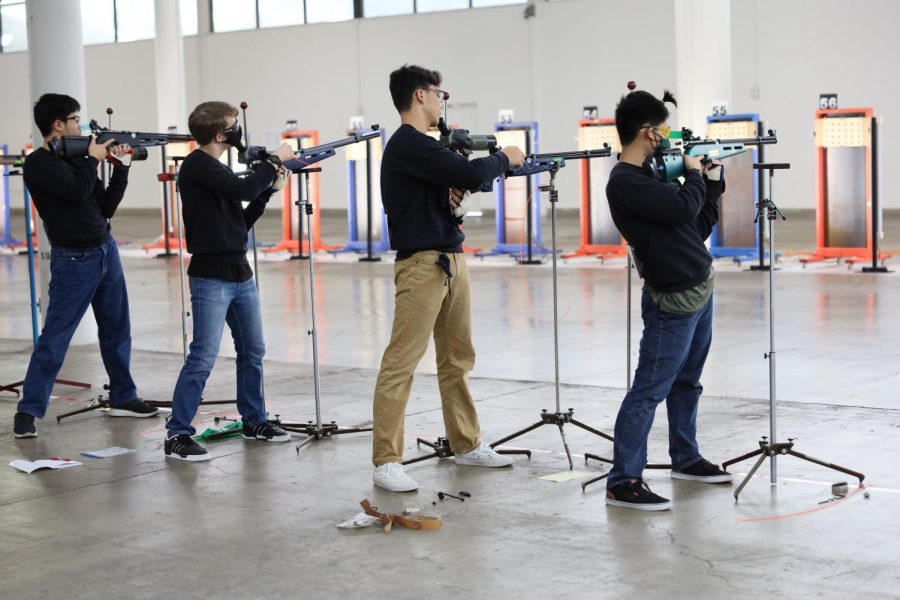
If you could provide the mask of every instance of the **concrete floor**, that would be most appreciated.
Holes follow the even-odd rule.
[[[580,479],[556,484],[537,478],[569,469],[557,429],[546,426],[514,442],[535,452],[509,469],[487,472],[431,460],[410,467],[421,488],[416,494],[394,495],[372,488],[368,433],[318,441],[296,454],[293,444],[268,446],[237,440],[210,443],[215,460],[199,465],[165,462],[162,451],[162,419],[112,421],[97,411],[57,423],[53,417],[96,396],[105,377],[96,345],[73,346],[60,377],[92,382],[92,391],[59,386],[37,440],[14,440],[10,431],[16,398],[0,393],[0,460],[76,457],[79,451],[124,445],[138,452],[105,460],[84,458],[80,468],[27,475],[6,468],[0,476],[0,598],[66,598],[183,596],[413,598],[448,592],[467,598],[600,598],[638,595],[645,598],[900,598],[900,473],[895,464],[900,448],[900,327],[893,311],[899,275],[864,275],[836,265],[799,266],[794,253],[810,249],[809,215],[797,214],[778,231],[785,257],[776,278],[779,437],[797,437],[797,450],[864,472],[869,498],[847,476],[791,458],[778,459],[779,484],[770,486],[768,462],[734,503],[731,487],[669,481],[668,471],[647,471],[650,486],[676,502],[668,513],[650,514],[604,507],[602,483],[581,492]],[[541,408],[553,408],[552,295],[550,266],[519,267],[508,258],[472,259],[475,344],[479,360],[470,382],[488,442],[535,421]],[[716,462],[750,451],[768,430],[767,274],[746,272],[727,260],[718,261],[714,344],[705,374],[699,434],[704,455]],[[393,306],[391,262],[358,263],[353,256],[324,256],[316,261],[323,417],[346,426],[370,423],[373,382],[389,332]],[[575,407],[578,420],[610,432],[626,382],[626,273],[622,262],[575,258],[559,265],[562,408]],[[182,360],[178,262],[141,257],[138,245],[153,237],[156,216],[124,213],[113,222],[119,238],[135,241],[122,249],[132,308],[135,377],[144,398],[168,399]],[[291,420],[313,419],[308,264],[265,257],[259,268],[267,343],[266,388],[270,412]],[[21,379],[30,349],[26,264],[22,257],[0,254],[0,384]],[[416,507],[445,519],[440,532],[337,530],[334,525],[352,517],[363,497],[387,511]],[[407,412],[407,458],[417,455],[415,439],[443,434],[432,352],[421,365]],[[611,444],[570,426],[565,430],[578,470],[600,475],[606,468],[581,460],[585,451],[609,455]],[[233,350],[226,338],[206,398],[226,398],[233,394]],[[666,415],[660,414],[651,436],[651,460],[666,461]],[[491,247],[493,224],[486,218],[467,224],[470,244]],[[560,215],[560,246],[574,250],[578,235],[574,214]],[[340,215],[325,214],[322,227],[324,240],[339,244],[346,227]],[[846,500],[824,504],[835,481],[849,481],[852,493]],[[270,214],[259,224],[260,239],[276,242],[278,221]],[[437,491],[473,493],[464,504],[449,499],[432,506]],[[197,416],[202,426],[234,411],[227,406]],[[634,354],[641,329],[636,307],[632,325]],[[751,465],[744,462],[732,470],[743,475]]]

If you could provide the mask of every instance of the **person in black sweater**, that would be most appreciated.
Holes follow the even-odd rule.
[[[109,416],[148,417],[159,413],[139,398],[130,370],[131,342],[129,312],[126,285],[115,241],[111,233],[109,221],[122,199],[128,182],[128,170],[132,151],[128,145],[111,146],[113,140],[101,145],[91,140],[87,157],[59,158],[50,149],[50,141],[59,137],[80,135],[80,104],[71,96],[49,93],[41,96],[34,107],[34,120],[44,138],[43,145],[25,158],[24,180],[44,225],[51,247],[49,298],[41,334],[29,363],[14,421],[14,437],[29,438],[38,436],[33,420],[45,417],[51,391],[64,360],[72,336],[90,305],[97,321],[101,354],[109,379]],[[104,188],[98,177],[98,164],[108,158],[115,166],[108,187]]]
[[[178,176],[187,247],[192,256],[188,271],[192,305],[193,335],[189,353],[178,378],[173,395],[172,415],[166,425],[167,433],[163,451],[167,458],[196,462],[210,459],[209,451],[192,439],[196,429],[192,426],[206,382],[215,363],[225,323],[230,327],[236,350],[237,406],[242,418],[242,432],[245,439],[273,442],[289,442],[290,435],[267,420],[262,388],[262,362],[265,351],[259,297],[246,256],[248,231],[263,213],[272,191],[282,188],[288,175],[279,165],[295,155],[288,144],[283,144],[271,154],[271,158],[242,177],[218,160],[229,146],[242,147],[237,108],[225,102],[203,102],[189,116],[189,129],[199,145],[184,161]]]
[[[662,101],[643,91],[635,91],[622,98],[616,109],[616,127],[623,147],[619,162],[611,172],[606,191],[613,221],[633,250],[638,270],[645,282],[642,295],[642,316],[644,323],[638,363],[631,390],[626,394],[617,417],[614,434],[614,461],[607,480],[607,504],[643,510],[667,510],[672,502],[653,493],[641,477],[647,462],[647,442],[657,405],[666,399],[669,429],[672,478],[717,483],[731,481],[731,476],[701,456],[696,438],[696,420],[701,387],[700,378],[711,343],[713,273],[712,258],[704,243],[718,219],[718,200],[724,190],[723,169],[718,163],[702,164],[699,158],[684,156],[686,172],[681,186],[659,180],[649,162],[660,147],[668,147],[668,111],[664,102],[676,102],[667,92]]]
[[[481,441],[477,414],[467,384],[467,373],[473,368],[475,355],[471,340],[470,282],[462,247],[461,219],[453,216],[465,193],[503,174],[507,169],[520,167],[525,159],[520,149],[510,146],[490,156],[471,161],[445,148],[424,132],[437,125],[446,93],[438,87],[442,78],[439,72],[407,65],[390,74],[390,93],[403,122],[387,143],[381,164],[381,195],[388,222],[391,245],[397,252],[395,267],[395,308],[391,338],[383,356],[374,394],[373,455],[375,485],[391,491],[413,491],[418,485],[402,468],[404,416],[415,369],[434,335],[439,385],[447,437],[458,464],[492,467],[508,466],[512,460],[499,454]]]

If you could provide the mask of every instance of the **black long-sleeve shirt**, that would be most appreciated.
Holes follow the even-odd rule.
[[[469,161],[464,157],[441,146],[437,140],[420,132],[409,124],[403,124],[391,137],[384,150],[381,167],[381,195],[388,222],[391,247],[398,251],[397,258],[402,259],[419,250],[445,250],[462,251],[463,233],[459,226],[461,220],[453,217],[449,204],[449,186],[470,190],[478,189],[482,184],[500,176],[510,165],[505,154],[498,152],[490,156]]]
[[[724,181],[708,181],[696,170],[689,170],[680,189],[673,184],[661,182],[647,169],[620,161],[612,170],[606,189],[607,197],[614,223],[633,249],[638,262],[642,263],[641,275],[651,287],[661,292],[677,292],[690,289],[704,282],[708,277],[712,258],[704,243],[719,218],[718,201],[725,188]]]
[[[265,163],[245,177],[239,177],[228,167],[199,148],[192,152],[184,161],[177,177],[181,197],[187,247],[192,256],[188,274],[192,276],[240,282],[251,278],[252,271],[246,258],[248,231],[263,213],[270,196],[267,190],[275,179],[276,169],[269,163]],[[250,201],[244,208],[242,201]]]
[[[58,159],[48,150],[42,147],[27,156],[23,168],[24,182],[32,197],[52,246],[82,249],[98,246],[106,242],[110,229],[109,219],[113,216],[124,195],[128,180],[128,169],[120,166],[114,167],[107,189],[98,177],[98,160],[93,157],[66,159]]]

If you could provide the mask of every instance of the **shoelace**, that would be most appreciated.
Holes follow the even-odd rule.
[[[405,474],[405,470],[401,465],[394,463],[389,463],[385,471],[385,475],[389,477],[394,477]]]

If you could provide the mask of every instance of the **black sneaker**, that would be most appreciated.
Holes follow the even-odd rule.
[[[289,433],[269,421],[265,421],[257,426],[249,426],[245,423],[242,428],[243,439],[247,439],[271,442],[288,442],[292,439]]]
[[[607,490],[606,505],[618,506],[645,511],[660,511],[670,509],[672,505],[671,501],[652,492],[646,483],[640,480],[634,479],[625,482]]]
[[[141,398],[137,398],[121,406],[111,406],[108,411],[108,415],[114,417],[131,417],[142,418],[156,416],[159,412],[158,408],[148,405]]]
[[[36,428],[34,424],[34,416],[25,413],[17,412],[14,417],[14,438],[30,438],[37,437]]]
[[[702,457],[701,459],[686,467],[678,469],[672,467],[671,476],[674,479],[697,481],[708,483],[724,483],[731,482],[733,478],[731,474],[719,468],[719,466],[711,463]]]
[[[200,462],[210,460],[211,457],[207,449],[192,439],[190,435],[186,434],[180,434],[165,440],[164,447],[165,457],[192,462]]]

